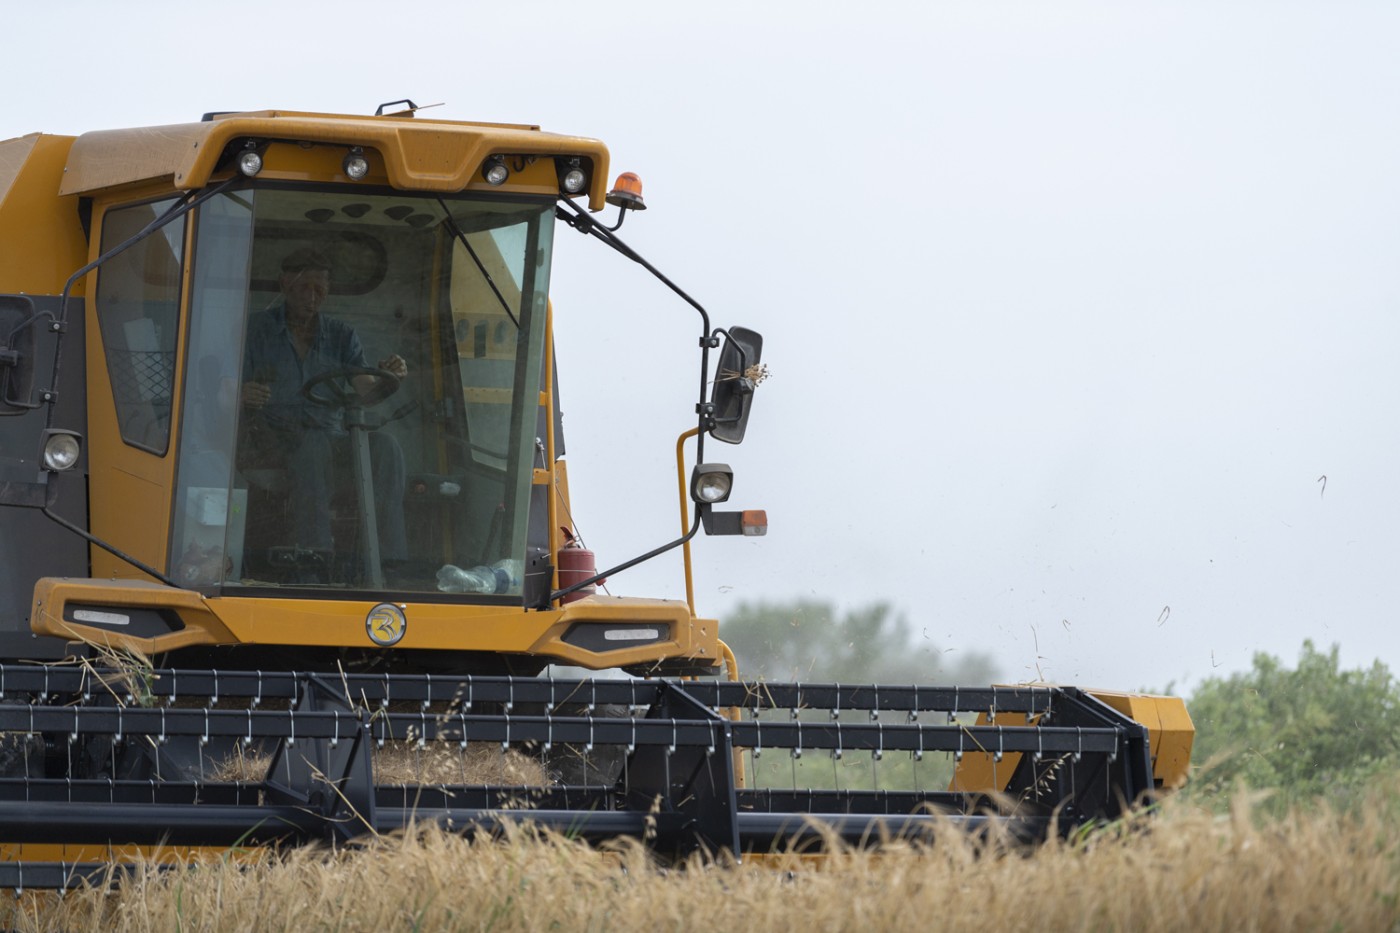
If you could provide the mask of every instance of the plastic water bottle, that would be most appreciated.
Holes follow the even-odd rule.
[[[460,593],[496,594],[497,589],[497,581],[495,573],[491,568],[481,567],[463,569],[447,563],[437,573],[438,589],[443,592]]]
[[[474,593],[492,595],[518,590],[521,585],[523,562],[516,559],[503,559],[489,566],[481,566],[465,569],[449,564],[442,567],[437,573],[438,589],[443,592],[456,593]]]
[[[503,559],[492,564],[491,568],[497,575],[498,584],[497,593],[501,593],[519,590],[522,584],[523,561],[516,559]]]

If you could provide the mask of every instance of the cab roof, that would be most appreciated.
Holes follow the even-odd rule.
[[[377,151],[384,162],[390,184],[396,189],[448,193],[462,190],[475,176],[484,161],[493,155],[579,156],[593,160],[588,203],[594,211],[603,208],[608,166],[608,150],[599,140],[542,132],[538,126],[434,120],[403,114],[379,116],[323,114],[273,110],[215,114],[201,122],[92,132],[77,136],[70,152],[59,194],[89,195],[106,189],[165,180],[175,189],[192,190],[204,187],[219,167],[228,145],[243,138],[365,147]]]

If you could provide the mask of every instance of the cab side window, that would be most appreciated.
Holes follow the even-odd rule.
[[[182,216],[106,262],[98,270],[96,308],[121,436],[127,444],[163,456],[168,448],[171,419],[171,402],[181,281],[185,222]],[[101,247],[104,254],[140,231],[174,203],[168,200],[108,211],[103,218]]]

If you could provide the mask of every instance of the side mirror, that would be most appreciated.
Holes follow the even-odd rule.
[[[30,400],[33,390],[36,335],[33,320],[35,313],[32,301],[27,296],[3,295],[0,299],[0,415],[18,414],[36,407]]]
[[[713,423],[709,431],[711,436],[726,443],[739,444],[743,439],[755,387],[762,377],[761,365],[762,337],[758,333],[743,327],[731,327],[721,351],[718,367],[712,390]]]

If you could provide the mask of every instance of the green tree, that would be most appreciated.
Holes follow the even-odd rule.
[[[1400,761],[1400,687],[1384,664],[1377,661],[1368,669],[1340,671],[1337,645],[1323,653],[1306,640],[1296,668],[1289,670],[1276,658],[1263,653],[1255,654],[1252,671],[1202,681],[1187,703],[1197,731],[1192,759],[1199,770],[1188,790],[1196,797],[1224,800],[1241,780],[1250,787],[1275,791],[1265,806],[1278,814],[1301,802],[1324,799],[1346,807],[1358,801],[1377,780],[1392,775]]]
[[[996,679],[996,668],[988,654],[941,651],[886,601],[851,609],[840,616],[831,601],[801,600],[788,603],[741,604],[721,625],[720,634],[739,659],[741,673],[746,677],[762,677],[772,681],[798,680],[812,682],[985,685]]]

